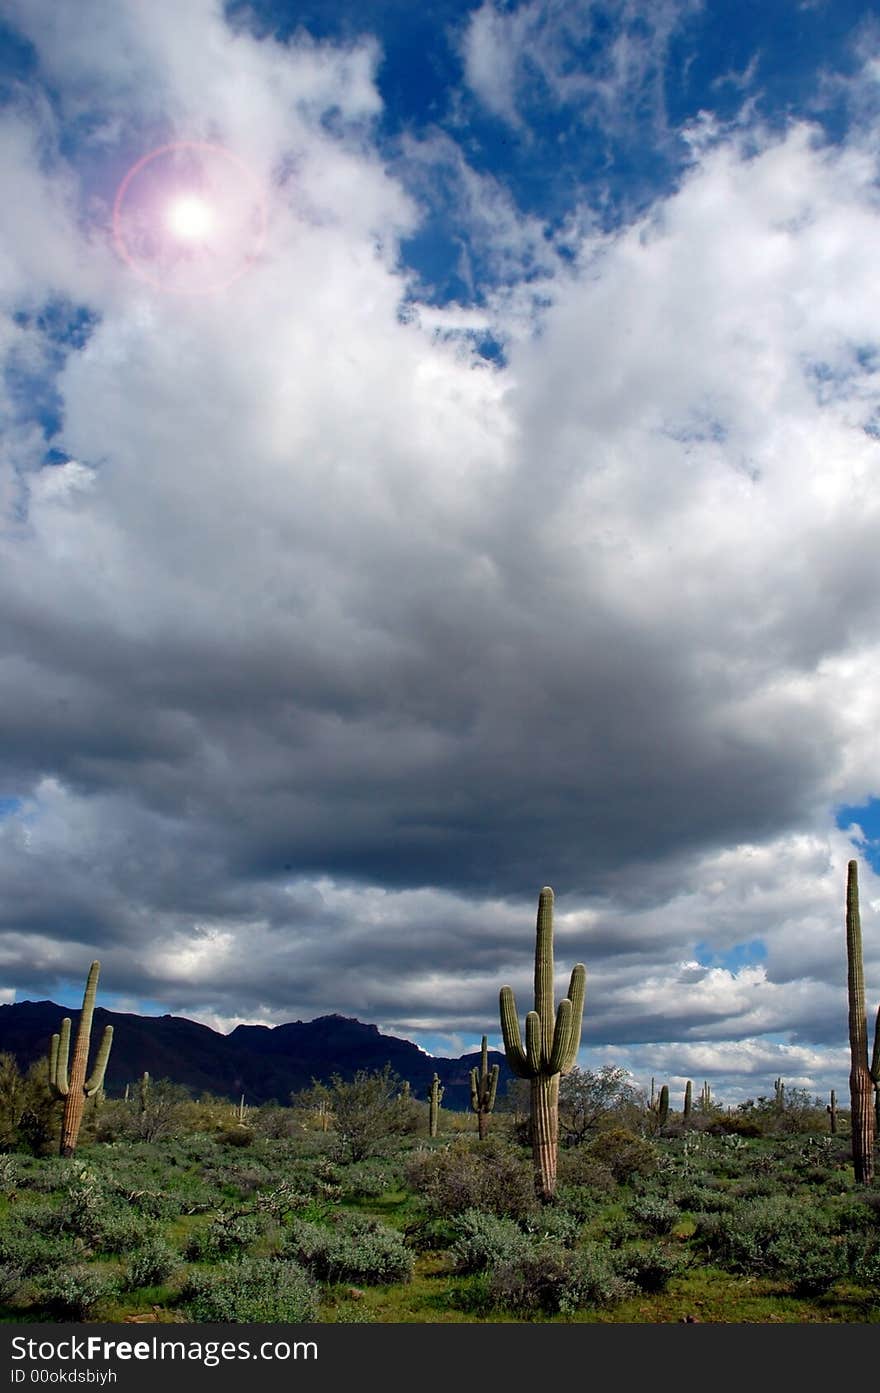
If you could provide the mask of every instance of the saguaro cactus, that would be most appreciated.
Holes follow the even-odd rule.
[[[782,1077],[777,1077],[774,1081],[774,1105],[777,1111],[784,1111],[785,1105],[785,1086]]]
[[[142,1114],[146,1111],[149,1104],[150,1082],[150,1076],[148,1071],[145,1070],[139,1081],[139,1110]]]
[[[669,1108],[669,1090],[668,1085],[664,1084],[660,1090],[657,1111],[658,1122],[661,1127],[665,1125],[668,1120]]]
[[[444,1090],[440,1083],[439,1077],[435,1072],[429,1093],[429,1137],[436,1137],[438,1133],[439,1110]]]
[[[837,1131],[837,1116],[836,1093],[833,1088],[830,1092],[830,1102],[826,1109],[829,1116],[831,1135],[836,1135]]]
[[[686,1084],[683,1107],[683,1117],[689,1120],[692,1110],[692,1081],[688,1080]]]
[[[540,892],[537,916],[534,984],[535,1006],[525,1017],[526,1048],[522,1044],[514,995],[510,986],[502,986],[500,994],[501,1023],[507,1061],[515,1075],[531,1080],[530,1126],[536,1190],[543,1202],[555,1196],[558,1147],[558,1099],[560,1074],[569,1072],[576,1060],[580,1040],[585,994],[585,966],[577,963],[572,972],[567,996],[554,1008],[553,912],[554,896],[551,887],[544,886]]]
[[[476,1113],[478,1121],[478,1133],[480,1140],[485,1139],[488,1133],[488,1117],[494,1108],[499,1074],[499,1064],[494,1064],[490,1072],[488,1065],[488,1045],[487,1036],[483,1035],[481,1046],[481,1061],[479,1071],[475,1067],[470,1070],[471,1090],[471,1108]]]
[[[846,898],[846,940],[848,971],[848,1018],[851,1060],[850,1083],[852,1154],[855,1181],[859,1184],[871,1185],[874,1177],[874,1158],[873,1154],[876,1120],[875,1089],[880,1088],[880,1009],[877,1020],[872,1061],[868,1061],[867,1027],[858,886],[858,868],[855,859],[848,862]]]
[[[70,1157],[75,1150],[86,1098],[95,1095],[102,1087],[113,1038],[113,1026],[106,1025],[92,1074],[86,1079],[91,1030],[100,966],[99,961],[93,961],[90,967],[86,985],[72,1063],[68,1075],[68,1059],[72,1019],[65,1017],[62,1022],[60,1032],[52,1036],[49,1059],[49,1084],[56,1096],[65,1098],[60,1145],[60,1156]]]

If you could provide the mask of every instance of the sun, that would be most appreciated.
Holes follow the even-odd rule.
[[[169,206],[166,213],[166,221],[169,228],[174,235],[184,241],[196,241],[204,238],[213,229],[214,217],[211,207],[203,199],[196,195],[184,195],[175,199]]]

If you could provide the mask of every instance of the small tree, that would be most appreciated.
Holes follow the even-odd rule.
[[[559,1081],[559,1117],[561,1138],[568,1145],[580,1144],[616,1111],[626,1106],[637,1104],[638,1094],[626,1069],[604,1064],[598,1071],[580,1069],[577,1065]]]
[[[337,1074],[332,1075],[329,1089],[332,1112],[335,1120],[336,1148],[340,1161],[358,1161],[372,1155],[382,1155],[390,1137],[400,1135],[405,1128],[399,1101],[401,1080],[387,1063],[381,1071],[358,1071],[350,1081]]]

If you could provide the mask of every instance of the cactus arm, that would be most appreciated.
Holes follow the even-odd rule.
[[[497,1087],[500,1074],[500,1069],[497,1063],[492,1066],[492,1068],[489,1079],[489,1089],[486,1110],[490,1112],[494,1109],[496,1099]]]
[[[880,1006],[878,1010],[875,1026],[873,1051],[870,1069],[871,1076],[874,1081],[875,1085],[880,1086]]]
[[[553,1073],[559,1073],[567,1057],[571,1040],[572,1028],[572,1004],[569,998],[564,998],[559,1004],[551,1050],[547,1064],[548,1072]]]
[[[517,1076],[526,1078],[531,1076],[527,1058],[522,1044],[517,1011],[513,991],[509,986],[503,986],[500,993],[500,1011],[502,1031],[507,1060],[512,1070]]]
[[[567,1054],[560,1071],[567,1074],[576,1062],[580,1044],[585,1001],[586,979],[586,970],[584,965],[579,963],[572,969],[567,996],[572,1006],[570,1037]]]
[[[526,1030],[526,1054],[529,1070],[529,1075],[533,1077],[542,1072],[542,1025],[540,1017],[537,1011],[528,1011],[525,1022]]]
[[[55,1069],[51,1081],[53,1089],[59,1097],[67,1097],[69,1093],[68,1066],[69,1047],[71,1030],[71,1018],[65,1017],[62,1021],[59,1035],[53,1038],[53,1051],[55,1059]],[[57,1050],[54,1049],[54,1042],[56,1038],[58,1042]]]
[[[53,1093],[57,1092],[57,1086],[56,1082],[60,1037],[57,1032],[51,1036],[49,1055],[49,1086]]]
[[[478,1081],[477,1068],[472,1068],[470,1072],[471,1098],[471,1107],[474,1112],[478,1112],[480,1108],[480,1101]]]
[[[102,1087],[112,1044],[113,1034],[113,1026],[108,1024],[105,1028],[98,1051],[93,1071],[91,1075],[84,1085],[86,1096],[90,1097],[97,1093]]]

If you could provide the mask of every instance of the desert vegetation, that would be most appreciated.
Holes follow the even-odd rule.
[[[0,1055],[0,1317],[8,1322],[55,1320],[249,1322],[880,1322],[880,1194],[873,1186],[879,1036],[868,1059],[856,870],[850,863],[845,906],[852,1071],[849,1110],[776,1080],[766,1095],[727,1107],[705,1079],[697,1103],[688,1080],[678,1109],[666,1082],[644,1094],[621,1068],[581,1069],[575,1065],[585,998],[585,968],[574,966],[567,997],[553,1003],[553,890],[541,890],[536,929],[535,1008],[526,1015],[523,1045],[512,991],[500,989],[504,1046],[515,1077],[500,1096],[497,1065],[488,1069],[486,1036],[471,1076],[470,1112],[445,1111],[437,1074],[422,1101],[390,1068],[332,1077],[281,1102],[259,1106],[203,1095],[145,1073],[111,1100],[102,1087],[111,1041],[106,1033],[86,1079],[99,963],[90,967],[72,1065],[68,1072],[70,1021],[52,1038],[47,1061],[22,1075],[12,1055]]]
[[[849,1112],[839,1108],[833,1135],[825,1103],[796,1088],[776,1089],[733,1108],[655,1108],[620,1069],[572,1070],[560,1079],[558,1160],[553,1200],[543,1199],[536,1187],[529,1123],[514,1087],[497,1097],[490,1133],[480,1136],[480,1114],[437,1110],[437,1135],[432,1133],[432,1101],[415,1099],[389,1070],[316,1086],[285,1104],[249,1108],[155,1080],[119,1099],[86,1098],[77,1153],[58,1156],[62,1121],[57,1104],[39,1110],[40,1080],[20,1076],[9,1056],[0,1057],[0,1313],[5,1322],[43,1320],[299,1322],[579,1321],[584,1322],[880,1322],[880,1195],[852,1174]]]

